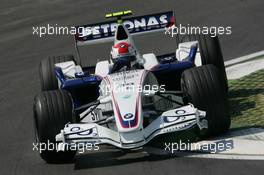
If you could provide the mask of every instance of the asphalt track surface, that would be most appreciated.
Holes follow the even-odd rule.
[[[175,10],[178,21],[198,25],[215,25],[232,26],[232,36],[220,36],[224,59],[232,58],[258,51],[263,50],[264,46],[263,40],[264,16],[263,10],[264,0],[236,0],[216,1],[206,0],[202,1],[190,0],[167,1],[161,0],[130,1],[112,0],[103,1],[85,0],[72,1],[68,0],[20,0],[14,1],[0,0],[0,107],[0,133],[1,137],[0,150],[0,174],[50,174],[116,174],[208,174],[264,174],[263,161],[231,160],[221,160],[154,156],[130,155],[126,158],[118,160],[119,153],[106,153],[90,154],[77,156],[75,162],[66,164],[56,164],[48,165],[41,160],[36,152],[32,151],[33,134],[32,117],[32,103],[34,95],[40,91],[37,68],[40,60],[48,56],[74,52],[72,41],[70,37],[62,36],[52,36],[40,38],[32,35],[32,26],[39,26],[49,24],[71,25],[91,23],[103,20],[103,16],[106,12],[128,9],[132,9],[134,13],[140,15],[170,10]],[[166,51],[167,45],[163,44],[160,49]],[[90,61],[98,58],[90,57]],[[94,49],[97,53],[103,51]]]

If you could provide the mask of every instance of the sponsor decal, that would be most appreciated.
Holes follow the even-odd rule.
[[[172,26],[174,23],[174,16],[172,11],[168,12],[142,16],[124,19],[123,23],[127,29],[128,29],[131,34],[136,33],[161,29],[163,28]],[[75,30],[79,32],[75,35],[76,40],[79,41],[83,41],[100,39],[104,38],[113,37],[115,31],[117,27],[117,25],[116,21],[109,21],[111,22],[107,22],[92,24],[90,24],[82,26],[77,26]]]
[[[179,130],[182,129],[187,128],[195,123],[195,121],[191,121],[193,122],[189,122],[175,127]]]
[[[182,115],[186,113],[186,111],[184,110],[176,110],[175,113],[179,115]]]
[[[175,122],[180,120],[184,120],[186,118],[183,116],[163,116],[163,121],[166,123],[170,123]]]
[[[90,136],[94,137],[92,136],[97,136],[98,134],[96,127],[91,128],[86,130],[82,130],[80,127],[73,127],[69,130],[72,132],[79,132],[75,134],[78,134],[76,135],[85,136]]]
[[[177,114],[177,116],[163,116],[163,121],[167,123],[170,123],[175,122],[179,120],[183,121],[184,119],[185,121],[185,116],[181,116],[183,115],[187,112],[186,111],[181,109],[177,110],[175,110],[175,114]]]
[[[129,119],[133,118],[134,115],[132,113],[128,113],[124,115],[124,119]]]
[[[131,97],[131,94],[126,94],[122,97],[125,99],[127,99]]]
[[[81,130],[81,128],[79,127],[73,127],[69,130],[72,132],[77,132]]]

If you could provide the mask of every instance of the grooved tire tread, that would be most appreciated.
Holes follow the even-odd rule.
[[[45,91],[36,96],[34,100],[34,109],[33,107],[34,114],[35,128],[37,140],[40,143],[48,143],[56,144],[55,136],[60,133],[60,130],[64,128],[65,124],[71,122],[71,123],[75,122],[73,111],[73,104],[70,96],[67,91],[61,90],[54,90],[52,91]],[[76,152],[77,151],[72,151],[68,150],[63,152],[62,151],[58,152],[56,150],[44,150],[40,155],[42,159],[49,163],[57,162],[66,161],[72,160]]]
[[[59,56],[55,56],[49,57],[46,59],[41,60],[40,64],[39,65],[39,74],[41,86],[41,90],[44,91],[53,90],[58,89],[58,82],[54,70],[56,62],[57,63],[69,61],[73,61],[75,62],[74,56],[72,55],[63,55]]]
[[[208,129],[206,133],[207,136],[211,136],[219,134],[229,129],[230,123],[230,118],[228,112],[227,99],[227,95],[225,91],[223,91],[220,78],[219,71],[214,65],[207,65],[202,66],[198,67],[195,67],[184,71],[182,75],[181,83],[182,89],[187,96],[191,103],[198,109],[206,111],[206,118],[208,121]]]

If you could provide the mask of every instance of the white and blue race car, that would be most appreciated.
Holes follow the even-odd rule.
[[[75,37],[75,44],[78,58],[68,55],[50,57],[41,61],[39,70],[42,92],[35,97],[33,106],[36,138],[38,143],[49,143],[58,144],[55,150],[46,149],[40,153],[41,157],[48,162],[70,159],[74,157],[76,150],[70,150],[68,146],[73,144],[78,145],[89,143],[100,145],[106,144],[122,149],[131,149],[143,147],[157,136],[175,133],[195,127],[203,131],[203,136],[212,136],[223,132],[229,129],[230,121],[227,105],[227,81],[220,46],[217,38],[204,35],[191,35],[185,36],[181,39],[175,52],[158,56],[153,53],[141,54],[136,47],[132,36],[152,32],[158,32],[175,25],[173,12],[168,12],[129,18],[122,18],[131,14],[131,10],[106,15],[114,18],[118,21],[113,21],[75,27],[79,32]],[[114,43],[111,53],[112,59],[100,61],[94,66],[85,67],[81,66],[81,60],[78,49],[79,46],[113,41]]]

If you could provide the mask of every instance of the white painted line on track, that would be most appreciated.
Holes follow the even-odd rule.
[[[236,79],[241,78],[254,72],[260,70],[264,69],[264,59],[256,59],[254,60],[245,62],[233,65],[229,67],[226,67],[227,78],[230,79]]]
[[[224,63],[226,67],[236,64],[250,60],[260,56],[263,56],[264,54],[264,50],[257,52],[251,54],[236,58],[226,61]]]
[[[224,159],[241,160],[264,160],[264,156],[248,155],[243,155],[227,154],[203,154],[195,153],[191,155],[185,155],[184,157],[202,158],[207,158],[220,159]]]

